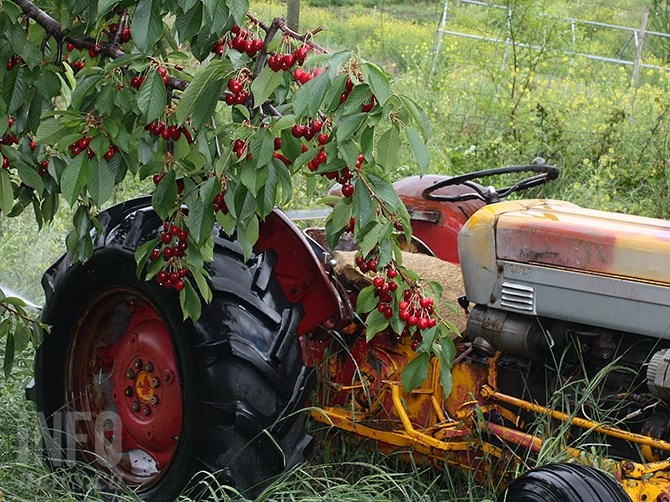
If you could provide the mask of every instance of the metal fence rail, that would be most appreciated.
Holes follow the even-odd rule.
[[[651,36],[670,39],[670,34],[646,30],[647,18],[647,10],[643,14],[640,28],[636,28],[614,24],[568,17],[564,18],[558,18],[554,16],[542,16],[550,19],[562,21],[570,27],[573,43],[573,49],[550,49],[539,45],[514,41],[509,38],[502,38],[463,32],[446,28],[449,17],[449,0],[444,3],[442,14],[436,30],[433,46],[433,63],[430,74],[432,80],[442,46],[442,42],[445,35],[498,44],[503,44],[507,47],[513,46],[567,55],[573,58],[578,57],[583,57],[590,60],[629,66],[633,66],[633,85],[637,85],[638,77],[640,68],[670,71],[670,67],[644,63],[642,59],[644,41],[646,37]],[[576,50],[577,25],[592,26],[598,28],[606,28],[630,33],[631,35],[616,56],[605,56]],[[507,6],[485,2],[478,0],[452,0],[452,2],[492,9],[499,9],[507,11],[507,21],[509,27],[513,13]],[[635,46],[635,57],[631,59],[625,59],[622,54],[627,48],[632,40]],[[503,65],[507,59],[503,58]]]

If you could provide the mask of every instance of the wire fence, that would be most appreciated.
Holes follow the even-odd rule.
[[[514,15],[513,8],[508,5],[495,4],[476,0],[452,0],[451,5],[449,1],[444,2],[441,17],[436,30],[433,46],[433,65],[430,72],[432,76],[436,70],[436,66],[445,35],[501,45],[505,47],[502,64],[505,64],[511,46],[539,51],[546,51],[575,58],[581,57],[589,60],[633,67],[632,84],[638,86],[640,68],[670,71],[670,66],[644,62],[645,41],[655,38],[670,42],[670,34],[647,30],[648,14],[646,8],[641,14],[640,26],[636,27],[625,26],[616,24],[568,17],[544,16],[545,20],[555,25],[561,25],[566,32],[567,37],[571,42],[571,47],[556,48],[515,39],[512,35],[512,19]],[[497,36],[490,36],[490,26],[481,26],[479,32],[467,32],[448,26],[452,12],[463,7],[502,11],[505,21],[494,24],[499,32]],[[613,55],[599,54],[579,49],[580,45],[590,47],[589,39],[585,45],[584,40],[593,37],[597,30],[606,30],[616,32],[615,36],[621,40],[620,48]]]

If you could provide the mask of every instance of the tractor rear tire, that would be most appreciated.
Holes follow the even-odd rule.
[[[621,485],[602,471],[592,467],[579,464],[572,464],[562,463],[548,465],[531,470],[513,481],[499,497],[497,502],[632,502],[630,498],[625,492]]]
[[[105,243],[85,264],[70,264],[65,256],[44,278],[47,300],[41,320],[53,326],[37,353],[35,374],[37,407],[47,461],[55,468],[81,462],[94,467],[94,480],[105,492],[115,493],[120,485],[131,488],[145,501],[175,500],[186,488],[190,496],[197,496],[198,482],[206,478],[217,484],[232,486],[249,498],[258,494],[271,479],[304,460],[313,440],[304,430],[305,412],[301,412],[314,380],[313,371],[303,365],[296,330],[302,315],[300,305],[289,303],[273,273],[274,253],[268,250],[245,261],[237,245],[217,235],[214,260],[208,267],[214,297],[196,324],[183,320],[177,293],[136,277],[133,249]]]

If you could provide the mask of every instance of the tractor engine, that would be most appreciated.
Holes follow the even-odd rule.
[[[466,332],[474,351],[484,360],[498,353],[498,388],[501,392],[552,408],[572,409],[580,415],[636,433],[666,440],[670,438],[670,268],[666,263],[670,250],[670,224],[656,219],[618,215],[615,221],[610,213],[588,210],[561,201],[531,200],[505,202],[484,207],[469,220],[459,235],[459,251],[467,299],[471,306]],[[634,457],[630,443],[607,437],[609,455]],[[667,453],[643,446],[642,453],[647,461],[668,457]]]

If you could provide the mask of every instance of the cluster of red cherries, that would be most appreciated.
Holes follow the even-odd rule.
[[[227,104],[232,106],[238,104],[242,105],[245,104],[249,96],[249,92],[244,87],[244,81],[237,78],[232,78],[227,81],[227,86],[230,93],[225,93],[224,100]]]
[[[145,128],[151,134],[154,136],[160,137],[166,141],[170,139],[176,141],[180,139],[182,135],[183,135],[189,144],[193,142],[193,138],[188,128],[184,125],[180,126],[172,125],[167,125],[163,120],[150,122]]]
[[[259,51],[263,48],[264,42],[262,38],[256,38],[248,31],[242,28],[238,25],[234,25],[231,29],[231,33],[234,35],[227,43],[229,47],[234,49],[241,53],[246,53],[250,58],[254,58]],[[221,38],[213,45],[211,51],[218,55],[222,55],[225,50],[226,43],[225,38]]]
[[[7,60],[6,67],[7,71],[11,71],[12,69],[18,65],[22,64],[23,61],[21,57],[17,54],[13,54],[8,61]]]
[[[268,56],[267,63],[269,68],[274,72],[285,71],[289,71],[296,64],[301,65],[303,64],[308,54],[311,50],[310,46],[305,44],[299,47],[292,52],[286,53],[273,53]]]
[[[168,289],[174,289],[178,291],[182,291],[186,285],[185,278],[188,274],[188,269],[182,266],[181,262],[181,258],[185,257],[188,246],[187,238],[189,234],[187,228],[181,228],[178,224],[167,221],[163,223],[163,230],[160,234],[160,245],[152,251],[151,256],[152,261],[158,259],[162,256],[164,260],[169,263],[167,269],[161,270],[156,277],[158,284]]]
[[[434,299],[430,296],[425,295],[420,287],[412,286],[403,291],[403,300],[398,303],[398,317],[406,324],[401,336],[409,336],[414,329],[411,345],[412,349],[416,350],[422,342],[422,336],[421,332],[436,326],[438,321],[434,316]],[[400,285],[395,279],[400,275],[393,262],[388,264],[378,271],[378,259],[374,254],[374,249],[372,257],[366,260],[359,253],[355,258],[355,263],[363,273],[373,272],[377,274],[372,281],[379,301],[377,309],[387,320],[393,316],[393,305],[394,294]],[[355,222],[352,220],[352,229]]]

